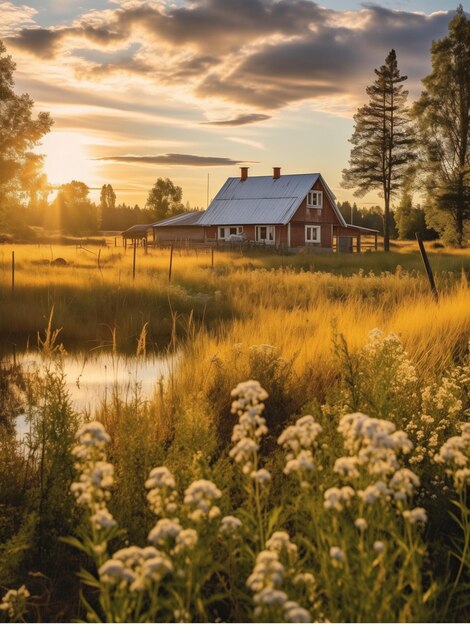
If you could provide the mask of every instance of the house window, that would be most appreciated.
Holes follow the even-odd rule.
[[[307,225],[305,227],[305,243],[321,243],[321,226]]]
[[[323,192],[321,191],[313,191],[313,190],[308,192],[307,201],[307,208],[322,208],[323,206]]]
[[[256,226],[255,231],[255,238],[256,242],[263,243],[271,245],[275,244],[275,226]]]
[[[239,235],[243,233],[243,226],[224,226],[218,228],[218,238],[221,240],[225,240],[229,239],[231,235]]]

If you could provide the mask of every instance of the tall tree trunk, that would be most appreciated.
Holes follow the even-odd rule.
[[[384,200],[385,198],[384,219],[384,251],[388,252],[390,249],[390,198],[389,194],[386,194]]]
[[[464,184],[463,175],[460,173],[459,177],[457,197],[456,218],[457,243],[460,248],[463,244],[464,218]]]

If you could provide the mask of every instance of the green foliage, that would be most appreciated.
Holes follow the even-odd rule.
[[[90,201],[88,197],[89,191],[87,185],[79,181],[72,181],[72,182],[62,185],[53,204],[52,211],[53,219],[57,227],[66,232],[73,234],[78,234],[95,233],[98,228],[98,211],[96,205]]]
[[[436,239],[439,235],[435,230],[427,227],[425,212],[420,206],[413,206],[413,197],[409,189],[405,186],[399,203],[395,211],[395,218],[398,230],[399,238],[403,240],[408,239],[415,239],[415,234],[419,232],[424,240]]]
[[[100,195],[100,207],[101,215],[100,226],[102,230],[113,229],[114,227],[114,217],[116,209],[116,195],[111,185],[112,184],[103,184]]]
[[[354,117],[355,127],[351,140],[352,146],[349,167],[343,170],[343,187],[356,189],[356,195],[362,196],[370,191],[378,189],[384,197],[384,249],[389,251],[391,198],[410,172],[410,167],[415,155],[415,142],[406,104],[408,92],[404,90],[402,83],[408,78],[399,73],[395,51],[391,50],[384,64],[376,71],[377,79],[365,90],[370,98],[369,103],[360,108]]]
[[[177,186],[168,178],[158,178],[150,192],[147,200],[146,207],[152,212],[153,220],[160,220],[185,211],[182,201],[182,191],[181,187]]]
[[[470,218],[470,74],[468,70],[470,63],[470,24],[461,5],[450,22],[448,35],[442,39],[433,42],[431,50],[432,72],[423,80],[424,90],[414,106],[414,113],[419,127],[423,161],[421,169],[428,196],[426,216],[428,223],[447,239],[462,246],[468,234],[468,222]]]
[[[31,151],[50,129],[53,122],[48,113],[41,112],[35,119],[33,113],[34,102],[28,94],[17,95],[14,91],[13,73],[16,67],[10,56],[6,56],[6,48],[0,40],[0,228],[8,229],[18,225],[23,221],[21,215],[22,209],[19,203],[20,197],[23,192],[30,193],[32,198],[45,186],[45,179],[40,173],[42,162],[41,157]]]

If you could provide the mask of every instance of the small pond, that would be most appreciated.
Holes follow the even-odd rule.
[[[161,379],[166,379],[175,366],[177,359],[177,355],[134,357],[98,351],[86,353],[74,353],[63,356],[63,368],[66,375],[66,387],[70,395],[75,410],[93,415],[94,411],[107,399],[109,400],[114,389],[118,389],[121,397],[131,399],[134,393],[136,383],[140,388],[141,395],[144,400],[152,397],[155,386]],[[26,373],[42,366],[42,359],[38,352],[29,351],[15,355],[15,362],[20,364]],[[24,416],[19,416],[18,421],[18,433],[20,438],[28,429]]]

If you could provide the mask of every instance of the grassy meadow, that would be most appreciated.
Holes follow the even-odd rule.
[[[470,252],[428,247],[440,297],[437,303],[432,296],[415,245],[396,245],[392,253],[282,255],[215,251],[213,267],[210,251],[175,250],[169,281],[169,250],[137,249],[135,281],[132,276],[132,249],[105,247],[0,245],[0,332],[2,355],[0,378],[0,588],[6,592],[0,607],[6,620],[53,621],[320,621],[469,621],[470,514],[466,497],[470,464],[470,332]],[[134,353],[136,360],[147,352],[179,354],[166,381],[156,382],[153,398],[144,398],[136,379],[132,397],[123,398],[117,388],[93,415],[77,414],[66,390],[62,350],[72,351],[103,349]],[[15,363],[11,352],[38,347],[43,364],[27,376]],[[30,433],[21,443],[15,435],[15,418],[25,414]],[[15,290],[11,285],[11,252],[15,251]],[[58,256],[68,261],[64,267],[49,264]]]

